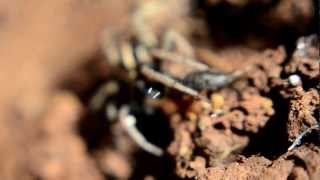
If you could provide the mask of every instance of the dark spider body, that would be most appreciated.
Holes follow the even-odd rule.
[[[221,88],[224,87],[234,81],[234,76],[232,75],[219,72],[209,71],[197,71],[187,75],[187,76],[183,78],[182,83],[187,86],[191,88],[199,91],[204,90],[211,90],[213,91]]]

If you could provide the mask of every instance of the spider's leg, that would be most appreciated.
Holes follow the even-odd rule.
[[[124,105],[120,108],[119,113],[119,119],[121,123],[127,132],[128,134],[134,141],[136,143],[144,150],[154,155],[159,156],[163,155],[163,150],[159,147],[147,141],[147,140],[144,136],[137,128],[135,125],[137,120],[136,121],[136,117],[133,115],[129,114],[130,109],[129,106],[125,105]]]
[[[192,46],[186,38],[182,35],[176,31],[172,29],[166,31],[163,38],[162,39],[161,49],[162,49],[168,52],[170,51],[174,51],[179,53],[188,57],[194,57],[195,52]]]
[[[102,108],[104,102],[108,97],[113,95],[117,93],[119,90],[119,84],[115,81],[108,81],[102,85],[93,96],[90,100],[89,103],[89,107],[96,111]]]
[[[301,143],[302,138],[306,136],[306,134],[310,133],[311,131],[316,129],[320,129],[320,123],[319,123],[315,125],[310,127],[305,130],[300,134],[298,135],[292,144],[288,149],[288,151],[290,151],[294,149],[296,147],[302,143],[302,141]]]
[[[150,79],[158,82],[170,88],[172,88],[189,95],[196,98],[204,101],[210,104],[211,104],[209,99],[206,97],[202,95],[197,91],[183,84],[176,80],[171,77],[156,71],[153,69],[145,65],[144,64],[141,68],[141,73],[145,76]]]
[[[231,73],[231,77],[234,79],[236,79],[240,77],[241,77],[246,74],[255,67],[255,64],[251,64],[253,65],[249,65],[244,68],[245,69],[235,70],[235,71]]]
[[[181,55],[177,53],[165,51],[160,49],[153,49],[151,52],[152,56],[153,56],[159,59],[167,61],[171,61],[175,63],[181,63],[184,65],[189,66],[193,68],[198,71],[203,71],[210,70],[211,68],[205,64],[202,63],[192,58]]]
[[[118,39],[117,41],[118,33],[117,35],[116,30],[110,29],[112,30],[107,29],[103,34],[102,43],[102,49],[108,63],[114,66],[119,66],[117,65],[121,64],[121,53],[119,49]]]

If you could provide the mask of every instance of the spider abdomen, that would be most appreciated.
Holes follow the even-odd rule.
[[[218,72],[208,71],[197,71],[187,75],[187,76],[183,78],[182,82],[183,84],[196,90],[216,90],[225,86],[233,81],[234,79],[232,75],[230,75]]]

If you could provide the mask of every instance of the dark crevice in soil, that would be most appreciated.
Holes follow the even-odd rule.
[[[305,169],[307,169],[307,165],[306,165],[305,161],[296,156],[291,155],[290,157],[289,155],[287,159],[289,160],[293,160],[295,165],[295,166],[299,166]]]
[[[303,137],[301,142],[303,142],[300,144],[310,144],[308,143],[312,144],[311,143],[317,146],[320,146],[320,129],[316,129],[318,130],[314,130],[306,135],[307,136]]]
[[[231,128],[232,132],[235,134],[242,136],[251,136],[249,137],[254,136],[255,136],[255,133],[246,131],[244,130],[240,130],[236,128],[232,127]]]
[[[179,180],[177,179],[181,179],[175,175],[174,170],[175,170],[174,163],[171,158],[170,158],[166,156],[160,158],[147,153],[142,151],[140,151],[133,157],[137,160],[134,164],[134,169],[133,171],[134,173],[130,179],[137,180],[144,179],[146,175],[150,175],[157,178],[158,179]]]
[[[117,93],[121,94],[125,94],[125,96],[121,96],[115,95],[116,96],[105,97],[102,107],[98,110],[94,112],[89,106],[87,108],[86,114],[83,116],[78,125],[80,136],[83,138],[87,145],[88,150],[91,151],[97,149],[102,145],[107,144],[105,143],[111,141],[110,133],[110,129],[111,121],[106,118],[105,111],[105,106],[106,102],[112,102],[118,107],[124,102],[128,99],[127,93],[122,92],[127,88],[123,88]],[[107,82],[106,80],[96,84],[93,89],[80,95],[83,102],[88,105],[89,103],[90,99],[97,91],[100,86]]]
[[[288,138],[286,133],[286,122],[288,118],[288,105],[286,102],[276,90],[272,90],[269,96],[274,103],[274,108],[276,113],[272,116],[264,128],[260,130],[257,134],[250,136],[250,142],[248,146],[243,150],[243,155],[247,156],[259,154],[266,157],[270,159],[274,159],[286,152],[289,145]]]
[[[106,141],[110,141],[110,125],[106,119],[103,115],[105,114],[101,113],[99,114],[89,114],[84,117],[83,118],[80,122],[79,127],[80,134],[84,141],[87,145],[87,150],[92,151],[99,148],[102,144],[102,141],[104,145]]]
[[[270,47],[275,47],[279,44],[284,44],[292,52],[294,48],[294,41],[302,34],[298,32],[293,28],[289,26],[288,27],[284,27],[278,32],[269,28],[267,24],[264,24],[262,17],[264,13],[278,5],[281,1],[273,0],[265,4],[263,3],[251,3],[243,7],[238,7],[229,5],[223,2],[217,5],[213,6],[209,6],[203,1],[198,1],[197,8],[205,11],[205,18],[209,27],[212,40],[218,44],[218,47],[221,47],[238,44],[242,44],[252,35],[260,38],[265,40],[269,39]],[[270,33],[274,31],[277,33]],[[270,41],[272,38],[274,42]]]
[[[149,142],[158,146],[165,150],[169,144],[173,139],[173,133],[169,126],[169,122],[161,110],[145,105],[142,101],[145,96],[143,90],[130,87],[128,84],[119,82],[120,84],[120,90],[116,95],[105,98],[103,107],[96,112],[88,109],[87,113],[80,122],[79,127],[80,134],[87,145],[88,152],[94,152],[106,146],[112,146],[114,137],[110,131],[112,124],[106,117],[104,106],[108,103],[113,102],[119,109],[122,104],[128,104],[131,108],[131,112],[137,119],[137,127]],[[130,179],[143,179],[146,175],[150,175],[159,179],[179,179],[174,173],[173,161],[170,165],[169,157],[156,157],[140,149],[132,159],[134,165],[133,174]],[[85,104],[89,104],[90,96],[92,96],[103,83],[108,81],[102,81],[89,91],[80,96]],[[116,179],[116,178],[106,175],[106,179]]]
[[[144,107],[144,111],[136,111],[133,113],[136,117],[138,121],[136,125],[142,134],[146,137],[148,141],[162,148],[163,149],[165,149],[173,139],[173,133],[171,129],[170,128],[169,122],[167,118],[160,110],[151,108],[152,107]],[[149,113],[146,113],[145,110],[147,108],[149,109]]]
[[[318,78],[310,79],[304,76],[300,76],[302,80],[302,82],[306,82],[308,83],[303,83],[302,85],[304,90],[308,91],[309,90],[312,88],[315,88],[319,82],[319,79]]]

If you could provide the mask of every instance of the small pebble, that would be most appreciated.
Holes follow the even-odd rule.
[[[301,84],[301,79],[299,75],[293,74],[294,75],[290,75],[288,79],[289,83],[291,84],[289,85],[296,86],[300,84]]]
[[[212,93],[211,98],[212,107],[214,111],[222,109],[225,103],[224,97],[222,95],[218,94],[213,94]]]
[[[261,98],[263,99],[262,104],[263,107],[266,108],[272,108],[273,107],[273,103],[272,100],[271,100],[267,98]]]
[[[187,112],[186,117],[187,115],[187,117],[190,121],[195,122],[196,121],[198,117],[197,116],[194,112],[189,112],[191,111]]]

